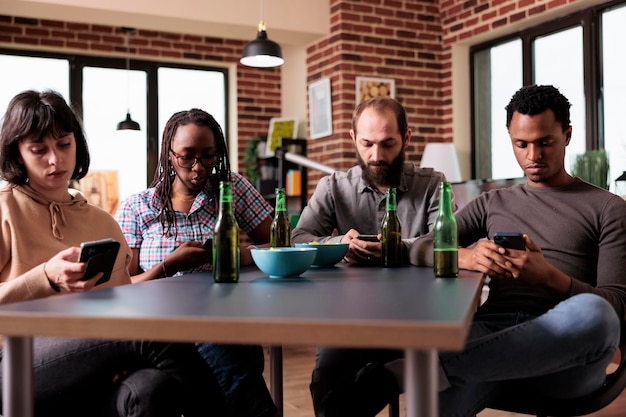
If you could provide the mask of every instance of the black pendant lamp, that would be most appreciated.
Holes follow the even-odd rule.
[[[135,32],[134,28],[123,27],[122,30],[127,36],[126,41],[126,67],[127,89],[127,112],[126,119],[122,121],[117,124],[117,130],[140,130],[140,126],[138,122],[134,121],[131,117],[128,103],[129,101],[130,79],[129,80],[130,66],[130,61],[129,40],[131,35]]]
[[[258,31],[256,39],[247,43],[244,47],[242,57],[240,63],[247,66],[265,68],[280,66],[284,63],[280,46],[275,42],[268,39],[265,23],[263,19],[263,11],[264,5],[263,0],[261,0],[261,20],[258,26]]]
[[[132,120],[131,116],[129,112],[127,112],[126,119],[122,121],[117,124],[117,130],[135,130],[139,131],[140,130],[140,126],[138,122]]]

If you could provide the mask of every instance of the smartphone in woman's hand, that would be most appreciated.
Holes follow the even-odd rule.
[[[86,262],[87,264],[82,280],[87,280],[93,277],[101,271],[105,274],[96,282],[95,286],[101,284],[109,280],[120,248],[120,243],[110,238],[100,240],[85,242],[81,243],[81,251],[79,257],[79,262]]]

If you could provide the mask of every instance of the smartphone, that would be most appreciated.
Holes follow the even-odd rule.
[[[205,250],[207,250],[212,251],[213,247],[213,238],[209,238],[205,240],[202,246]]]
[[[519,250],[526,250],[525,242],[521,233],[496,232],[493,239],[495,243],[505,248]]]
[[[80,244],[81,250],[79,257],[79,262],[86,262],[87,266],[82,280],[86,280],[101,272],[105,274],[97,281],[95,285],[99,285],[109,280],[115,263],[116,258],[120,248],[120,243],[110,238],[94,241],[84,242]]]
[[[360,240],[371,242],[379,242],[377,235],[358,235],[356,238]]]

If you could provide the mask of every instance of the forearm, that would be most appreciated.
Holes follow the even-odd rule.
[[[427,266],[432,267],[434,263],[433,258],[433,242],[432,238],[426,237],[420,237],[415,239],[409,248],[408,251],[409,262],[413,265],[418,266]]]
[[[175,275],[174,274],[179,271],[174,270],[171,265],[167,265],[166,260],[165,260],[155,265],[147,271],[131,276],[132,283],[143,282]]]

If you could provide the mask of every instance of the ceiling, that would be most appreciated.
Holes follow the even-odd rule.
[[[179,0],[175,1],[151,0],[0,0],[0,14],[14,16],[116,26],[127,26],[135,28],[233,39],[250,40],[254,38],[262,15],[267,26],[268,36],[273,40],[285,45],[307,45],[329,34],[329,0]]]

